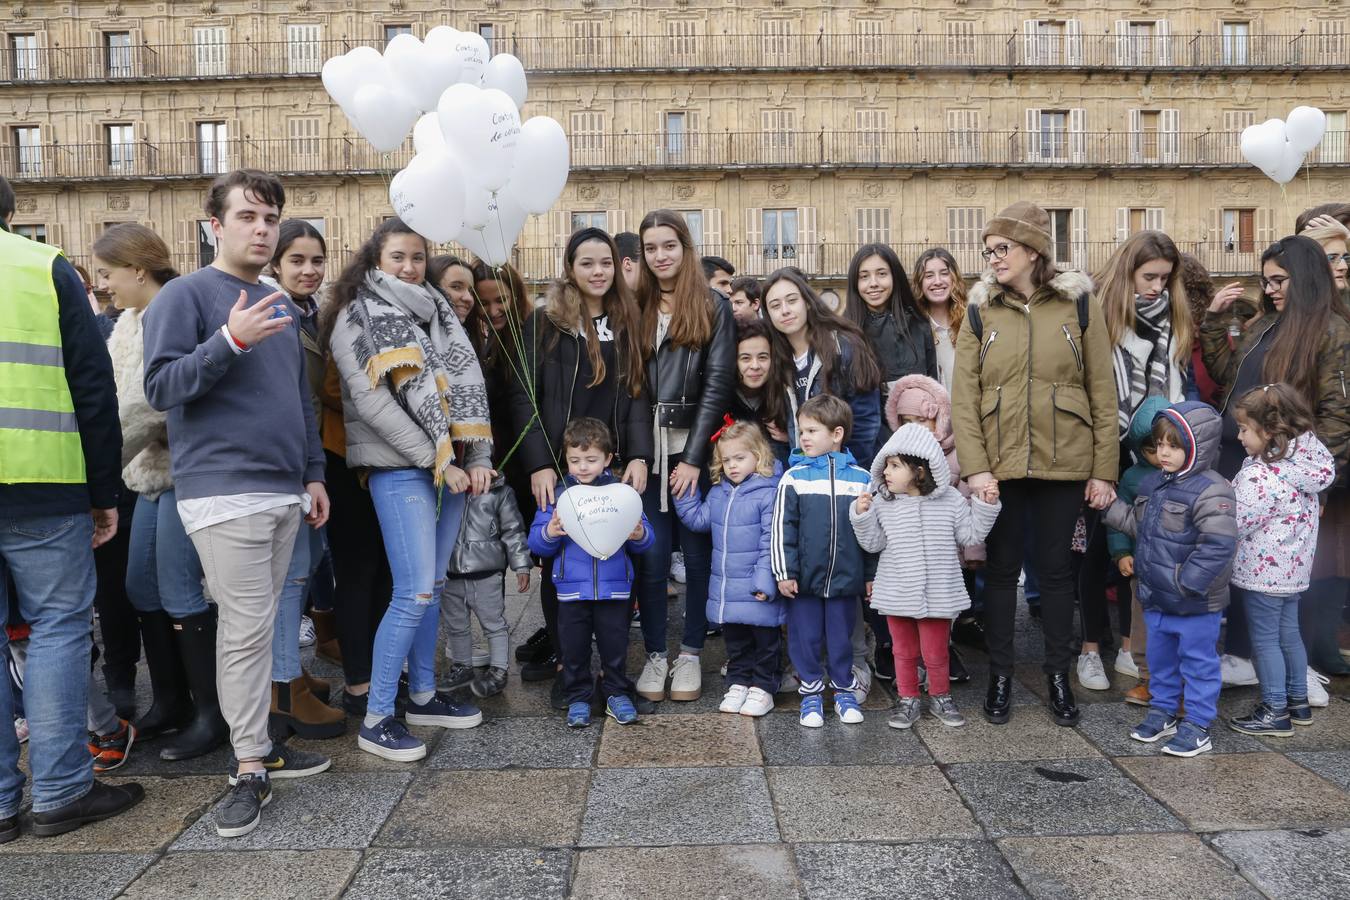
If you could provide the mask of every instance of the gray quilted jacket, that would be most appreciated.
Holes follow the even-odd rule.
[[[484,495],[470,495],[467,499],[456,545],[451,557],[449,572],[452,577],[502,571],[509,567],[516,572],[528,572],[533,565],[527,542],[527,533],[513,492],[506,484],[505,477],[499,475],[493,482],[491,490]]]

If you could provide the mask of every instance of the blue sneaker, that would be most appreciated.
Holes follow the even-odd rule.
[[[468,703],[457,703],[444,693],[438,692],[425,704],[417,704],[409,700],[405,716],[408,725],[436,726],[451,729],[465,729],[474,727],[482,723],[482,714],[480,708]]]
[[[615,695],[608,698],[606,704],[607,715],[612,718],[621,725],[630,724],[638,720],[638,714],[631,699],[625,695]],[[569,721],[571,716],[569,709]]]
[[[1151,707],[1142,723],[1131,730],[1130,737],[1138,741],[1146,743],[1153,743],[1177,733],[1178,720],[1174,716],[1170,715],[1159,709]]]
[[[820,694],[809,694],[802,697],[799,723],[804,726],[811,728],[819,728],[824,726],[823,699]]]
[[[835,694],[835,712],[841,722],[847,724],[857,724],[863,722],[864,718],[862,711],[854,693],[847,691],[840,691]]]
[[[1162,752],[1170,755],[1187,758],[1193,757],[1213,749],[1208,731],[1189,721],[1183,721],[1180,726],[1176,735],[1162,748]]]
[[[566,724],[570,728],[581,728],[588,727],[591,723],[591,706],[589,702],[580,701],[569,703]]]
[[[403,724],[392,716],[387,716],[373,727],[361,726],[358,738],[358,747],[374,755],[390,760],[403,762],[421,760],[426,756],[426,748],[424,743],[411,735]]]

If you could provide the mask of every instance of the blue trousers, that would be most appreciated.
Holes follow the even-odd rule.
[[[1218,612],[1187,616],[1169,615],[1155,609],[1144,609],[1147,632],[1147,658],[1150,674],[1151,705],[1169,715],[1175,715],[1184,694],[1186,720],[1206,730],[1216,716],[1221,681],[1219,654],[1216,648],[1222,614]]]
[[[1298,614],[1299,594],[1271,595],[1234,587],[1232,593],[1241,597],[1246,609],[1254,666],[1258,676],[1263,701],[1276,710],[1286,708],[1289,697],[1306,698],[1308,658],[1299,627]]]
[[[800,595],[787,600],[787,620],[789,655],[801,683],[799,690],[802,695],[823,693],[827,674],[835,692],[855,689],[852,672],[853,656],[852,635],[859,607],[859,598],[855,596],[826,598]],[[822,649],[828,658],[828,672],[821,672]]]

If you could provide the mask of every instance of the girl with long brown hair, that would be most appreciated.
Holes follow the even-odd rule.
[[[955,346],[966,311],[967,293],[965,282],[955,258],[944,247],[926,249],[918,258],[913,271],[913,292],[928,317],[937,358],[938,378],[950,395],[952,389],[955,360]]]

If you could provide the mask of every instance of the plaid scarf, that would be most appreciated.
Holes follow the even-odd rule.
[[[1164,291],[1154,300],[1145,304],[1136,294],[1136,314],[1134,334],[1140,339],[1127,347],[1124,342],[1118,343],[1113,352],[1118,401],[1118,418],[1121,435],[1128,433],[1132,416],[1148,396],[1162,396],[1172,402],[1170,383],[1172,362],[1169,355],[1171,338],[1170,303],[1169,292]]]

